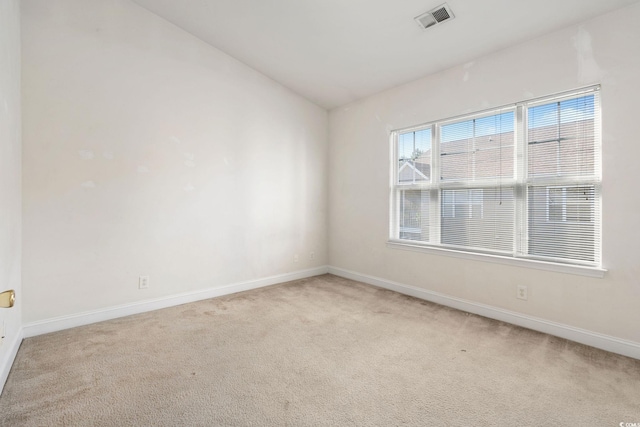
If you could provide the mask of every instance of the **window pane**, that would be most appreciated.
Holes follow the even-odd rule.
[[[593,186],[580,186],[578,187],[568,187],[566,190],[566,209],[565,220],[569,222],[594,222],[595,198]]]
[[[479,189],[443,190],[441,198],[441,239],[443,244],[491,251],[512,252],[514,235],[514,217],[515,209],[514,192],[512,188],[487,188]]]
[[[425,242],[429,241],[429,200],[430,196],[428,190],[403,190],[399,192],[399,238],[401,239],[422,241]]]
[[[553,187],[548,189],[548,221],[562,221],[565,217],[565,211],[564,209],[565,205],[564,201],[566,196],[565,189],[561,187]]]
[[[471,181],[492,178],[512,178],[514,174],[514,112],[509,112],[445,125],[441,127],[441,181]]]
[[[528,173],[530,177],[577,176],[592,176],[595,172],[595,115],[594,111],[595,103],[595,95],[590,95],[581,97],[537,106],[528,109]]]
[[[559,187],[529,186],[528,191],[529,243],[528,254],[537,256],[595,262],[596,246],[596,226],[600,221],[595,215],[595,204],[596,188],[592,186],[571,186]]]
[[[429,182],[431,174],[431,127],[417,131],[400,134],[398,138],[398,183],[402,183],[406,184],[422,182]]]

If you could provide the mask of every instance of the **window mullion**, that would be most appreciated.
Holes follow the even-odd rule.
[[[390,181],[390,190],[391,208],[389,212],[391,219],[391,225],[389,233],[391,239],[399,239],[400,199],[400,188],[398,184],[398,159],[397,157],[399,140],[397,132],[393,132],[390,145],[391,155],[391,163],[390,168],[392,173]]]
[[[432,155],[431,162],[432,166],[430,200],[430,234],[429,238],[432,243],[437,244],[441,244],[441,217],[440,194],[440,179],[441,175],[440,148],[440,125],[437,124],[432,127]]]
[[[526,253],[527,237],[528,233],[527,228],[527,187],[526,183],[527,177],[527,142],[526,131],[527,127],[526,110],[524,106],[518,105],[516,108],[515,143],[515,148],[514,153],[515,159],[516,186],[514,190],[515,194],[515,213],[516,217],[514,223],[514,256],[524,255]]]

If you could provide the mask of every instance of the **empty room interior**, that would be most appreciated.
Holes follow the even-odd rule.
[[[525,425],[640,426],[640,198],[638,194],[640,147],[636,101],[640,100],[640,3],[636,0],[489,0],[325,1],[301,0],[0,0],[0,385],[0,425],[23,426],[61,425],[386,425]]]

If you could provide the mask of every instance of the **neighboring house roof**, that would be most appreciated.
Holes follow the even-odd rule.
[[[401,160],[401,164],[398,171],[398,176],[399,182],[404,182],[427,181],[430,179],[430,164],[428,164],[412,160]]]
[[[562,123],[558,126],[553,124],[527,129],[528,136],[527,152],[530,176],[552,176],[576,174],[589,175],[595,171],[595,158],[594,119],[586,119]],[[513,131],[495,134],[442,142],[440,149],[440,179],[446,181],[469,179],[485,179],[501,177],[513,177],[514,165],[515,135]],[[417,158],[399,159],[398,183],[409,183],[429,181],[430,177],[431,150],[425,150]]]

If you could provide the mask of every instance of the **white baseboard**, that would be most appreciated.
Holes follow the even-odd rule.
[[[23,339],[23,331],[20,329],[16,335],[13,340],[9,345],[0,364],[0,394],[3,389],[21,344]]]
[[[301,279],[328,273],[328,266],[322,266],[316,268],[267,277],[208,289],[122,305],[39,321],[23,325],[23,336],[26,338],[71,328],[141,313],[179,305],[202,300],[259,288],[289,281]]]
[[[578,328],[502,309],[483,304],[465,300],[430,291],[424,289],[354,272],[349,270],[330,266],[329,273],[338,276],[362,282],[454,308],[467,312],[494,319],[563,338],[590,346],[640,360],[640,343],[634,342]]]
[[[328,273],[362,282],[486,317],[506,322],[633,358],[640,359],[640,343],[634,342],[566,325],[482,304],[453,297],[413,286],[330,266],[322,266],[316,268],[267,277],[214,288],[117,306],[39,321],[23,325],[22,331],[16,336],[0,367],[0,386],[4,384],[23,338],[26,338],[98,322],[221,296]]]

